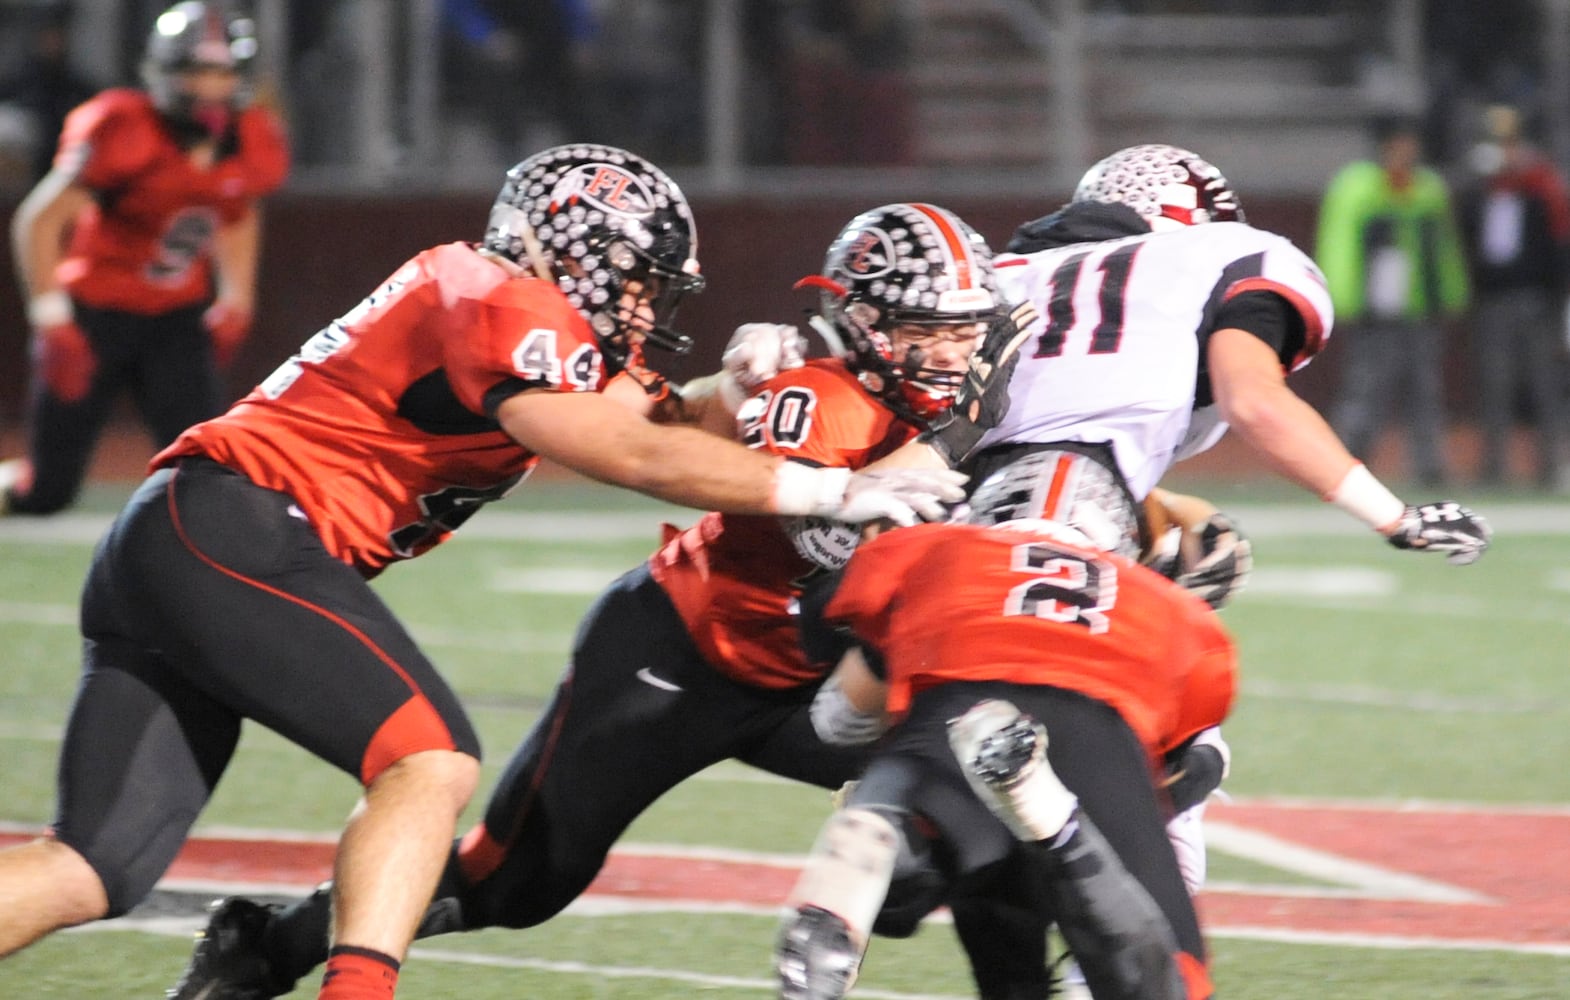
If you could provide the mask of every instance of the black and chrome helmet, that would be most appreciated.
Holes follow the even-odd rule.
[[[234,4],[220,0],[186,0],[170,7],[158,16],[147,40],[141,69],[143,81],[156,107],[171,121],[198,125],[216,131],[213,121],[199,121],[202,111],[181,81],[179,74],[204,67],[231,70],[239,75],[241,83],[226,108],[231,112],[250,102],[252,70],[258,49],[255,21]]]
[[[847,360],[867,389],[904,417],[917,422],[928,421],[950,406],[965,373],[925,367],[918,352],[896,362],[891,330],[902,325],[936,326],[990,322],[1006,313],[997,289],[990,248],[977,232],[952,212],[926,203],[895,203],[872,209],[853,218],[830,245],[821,274],[802,279],[796,287],[815,287],[820,290],[819,316],[845,344]]]
[[[1109,155],[1090,168],[1079,182],[1070,202],[1122,203],[1131,207],[1156,231],[1210,222],[1246,221],[1237,197],[1220,170],[1191,151],[1162,143],[1131,146]]]
[[[612,372],[626,367],[634,349],[628,335],[636,316],[621,306],[625,284],[637,280],[653,291],[654,328],[644,330],[648,343],[682,354],[691,348],[692,340],[671,327],[679,302],[687,294],[701,291],[705,283],[697,258],[697,237],[691,209],[681,190],[663,171],[637,155],[615,147],[587,143],[556,146],[538,153],[511,167],[491,211],[483,247],[553,281],[590,322]]]

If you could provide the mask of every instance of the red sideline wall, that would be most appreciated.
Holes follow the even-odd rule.
[[[432,244],[481,237],[490,201],[488,197],[332,196],[283,194],[268,202],[255,333],[236,361],[230,388],[240,396],[330,319],[347,310],[410,255]],[[709,281],[708,291],[684,306],[681,326],[697,338],[698,346],[688,358],[650,358],[678,379],[714,370],[721,348],[736,325],[753,320],[795,321],[812,302],[810,294],[790,290],[796,278],[817,271],[828,244],[847,220],[870,205],[864,200],[831,200],[699,199],[695,205],[700,231],[700,256]],[[0,424],[5,439],[14,443],[25,390],[26,327],[8,239],[0,249]],[[1019,199],[949,200],[945,202],[1001,249],[1016,224],[1050,209],[1056,202]],[[1250,221],[1288,236],[1305,248],[1311,245],[1315,206],[1310,202],[1256,202],[1249,203]],[[1334,338],[1325,355],[1293,379],[1298,390],[1322,409],[1333,388],[1338,358]],[[1226,447],[1209,460],[1220,471],[1257,472],[1244,452]],[[0,216],[8,225],[15,204],[0,205]]]

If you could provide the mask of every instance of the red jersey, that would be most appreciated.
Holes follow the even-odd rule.
[[[584,318],[554,285],[531,276],[514,278],[467,243],[453,243],[426,250],[403,265],[383,286],[313,338],[227,413],[191,428],[151,461],[154,469],[185,455],[206,454],[268,488],[290,494],[333,555],[371,576],[393,561],[418,555],[441,542],[481,505],[507,494],[539,461],[504,432],[493,416],[501,401],[526,388],[578,393],[600,391],[608,377],[597,342]]]
[[[68,114],[60,139],[54,167],[74,173],[77,183],[95,192],[96,200],[75,219],[69,245],[56,277],[72,296],[94,307],[150,315],[204,302],[211,295],[211,248],[217,229],[240,218],[255,199],[276,189],[286,177],[290,158],[280,124],[271,112],[253,105],[234,119],[234,149],[205,169],[194,164],[171,133],[148,95],[138,89],[112,89],[99,94]]]
[[[672,600],[704,658],[718,670],[745,684],[772,689],[790,688],[820,679],[828,665],[808,663],[800,645],[797,602],[802,581],[817,569],[798,553],[776,517],[711,513],[675,537],[650,559],[651,572]],[[818,359],[773,378],[766,389],[748,401],[738,415],[746,445],[819,466],[859,468],[881,458],[914,436],[917,431],[870,395],[841,361]]]
[[[1119,556],[1064,543],[1043,532],[953,524],[930,524],[888,531],[858,549],[824,615],[843,622],[884,657],[888,671],[890,712],[903,712],[914,693],[950,681],[997,680],[1070,689],[1111,705],[1126,720],[1154,760],[1203,728],[1222,723],[1236,694],[1235,649],[1219,618],[1202,600],[1151,570]]]

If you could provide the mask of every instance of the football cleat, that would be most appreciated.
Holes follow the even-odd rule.
[[[979,702],[963,715],[949,722],[949,742],[968,780],[980,798],[1019,839],[1029,842],[1053,840],[1068,826],[1079,804],[1076,796],[1063,785],[1046,759],[1047,733],[1043,725],[1007,701],[990,699]]]
[[[787,920],[776,945],[776,968],[779,980],[781,1000],[841,1000],[855,982],[861,959],[861,952],[852,939],[846,922],[835,914],[816,906],[803,905]]]
[[[278,906],[260,904],[240,897],[228,897],[210,903],[208,924],[198,934],[192,955],[178,983],[164,994],[168,1000],[262,1000],[285,995],[293,989],[293,983],[283,984],[277,981],[263,950],[262,940],[270,918]]]

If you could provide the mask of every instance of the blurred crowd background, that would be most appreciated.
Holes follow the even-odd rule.
[[[239,393],[418,247],[477,235],[505,167],[547,144],[582,138],[627,146],[667,168],[694,199],[711,290],[688,311],[701,350],[674,366],[677,377],[708,367],[735,322],[796,316],[789,283],[818,265],[825,242],[850,215],[873,204],[915,198],[943,201],[1000,247],[1014,226],[1059,204],[1088,163],[1125,144],[1160,141],[1193,148],[1227,173],[1254,222],[1314,248],[1322,195],[1344,165],[1376,156],[1378,130],[1396,117],[1420,129],[1422,158],[1463,204],[1498,183],[1506,143],[1526,144],[1559,174],[1570,161],[1570,0],[353,0],[248,0],[260,34],[257,94],[285,117],[296,160],[284,192],[269,201],[256,332],[231,374]],[[133,85],[149,26],[168,0],[0,0],[0,220],[47,168],[64,112],[105,86]],[[12,283],[0,282],[0,435],[15,425],[25,390],[26,325]],[[1451,346],[1444,371],[1446,422],[1475,417],[1475,349],[1486,350],[1464,314],[1437,317]],[[1334,347],[1304,375],[1304,394],[1327,410],[1335,403],[1342,350]],[[1570,232],[1563,232],[1552,292],[1561,302],[1570,264]],[[1545,409],[1522,389],[1512,413],[1531,422]],[[1557,459],[1536,473],[1540,486],[1559,480]],[[1553,342],[1564,356],[1564,318],[1555,314]],[[1562,355],[1552,378],[1563,396]]]
[[[351,189],[492,187],[497,172],[533,148],[576,137],[613,141],[680,170],[690,186],[746,190],[790,183],[789,168],[898,168],[934,172],[953,184],[996,190],[1027,181],[1064,186],[1090,159],[1126,143],[1168,135],[1220,163],[1244,192],[1305,193],[1318,190],[1334,167],[1362,150],[1363,126],[1370,114],[1395,110],[1423,116],[1434,162],[1459,165],[1477,134],[1480,108],[1496,101],[1516,105],[1561,160],[1570,154],[1570,3],[1561,0],[825,0],[252,0],[260,32],[262,90],[287,116],[299,156],[295,185]],[[26,186],[17,166],[47,155],[59,106],[102,86],[131,82],[147,28],[164,0],[0,0],[0,150],[6,158],[4,189]]]

